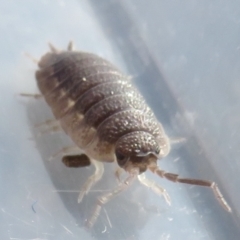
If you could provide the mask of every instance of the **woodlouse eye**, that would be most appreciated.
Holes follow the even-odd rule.
[[[121,161],[125,159],[125,156],[123,154],[116,152],[116,155],[117,159]]]
[[[118,152],[116,152],[116,155],[117,161],[119,165],[119,166],[123,166],[126,162],[128,158],[122,154]]]

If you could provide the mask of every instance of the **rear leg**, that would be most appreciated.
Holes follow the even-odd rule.
[[[63,130],[59,123],[59,121],[55,119],[49,119],[41,123],[35,125],[35,127],[40,128],[45,128],[45,130],[41,130],[39,134],[38,133],[38,137],[41,136],[46,133],[54,133],[59,132]]]
[[[37,59],[27,52],[24,52],[25,56],[29,58],[29,60],[30,58],[32,62],[38,65],[39,61],[38,59]]]
[[[58,120],[54,119],[49,119],[45,121],[35,125],[35,127],[49,127],[53,125],[59,125],[59,124]]]
[[[62,52],[54,46],[50,41],[48,44],[51,51],[51,52],[56,53]]]
[[[20,96],[25,97],[30,97],[36,99],[42,99],[43,97],[43,95],[39,94],[34,94],[24,93],[20,93]],[[53,45],[53,44],[49,42],[48,44],[51,51],[51,52],[56,53],[58,53],[62,51],[58,49]],[[24,54],[36,64],[38,65],[39,61],[38,59],[34,58],[31,54],[27,53]],[[74,46],[73,41],[70,41],[67,48],[68,51],[72,51],[74,50]]]
[[[39,137],[47,133],[51,133],[52,135],[52,133],[61,132],[62,130],[61,126],[57,125],[53,126],[52,126],[44,130],[40,131],[37,135],[37,137]]]
[[[19,95],[23,97],[28,97],[36,99],[42,99],[43,97],[43,95],[39,94],[22,93],[21,93]],[[27,53],[25,53],[25,57],[26,56],[30,59],[31,59],[32,62],[38,65],[39,61],[38,59],[34,58],[31,54]]]
[[[70,41],[67,48],[68,51],[73,51],[75,47],[74,48],[74,44],[73,41]]]
[[[24,93],[20,93],[20,96],[24,97],[28,97],[36,99],[42,99],[43,97],[43,95],[39,94],[34,94]]]
[[[153,167],[149,168],[152,172],[156,174],[162,178],[165,178],[173,182],[177,182],[194,185],[202,186],[211,188],[215,196],[219,202],[220,204],[226,211],[231,212],[231,208],[230,207],[224,198],[219,189],[216,183],[214,182],[204,180],[187,178],[180,178],[179,175],[173,173],[169,173],[164,171],[160,169],[156,166],[157,167]]]
[[[53,44],[49,42],[48,44],[51,51],[51,52],[55,53],[59,53],[62,51],[60,49],[56,48]],[[67,48],[68,51],[73,51],[74,49],[74,45],[72,41],[70,41]]]

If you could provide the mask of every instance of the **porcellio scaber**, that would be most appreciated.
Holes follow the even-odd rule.
[[[156,118],[154,114],[138,91],[132,84],[129,78],[123,74],[110,62],[94,54],[85,52],[73,51],[72,43],[70,43],[66,51],[61,51],[50,45],[51,51],[45,54],[38,63],[39,68],[36,72],[36,77],[39,90],[50,107],[56,119],[60,124],[65,133],[69,135],[81,152],[86,154],[89,158],[91,162],[82,165],[94,164],[96,171],[85,183],[77,201],[80,202],[94,184],[100,180],[104,171],[103,162],[117,162],[120,168],[125,170],[128,174],[126,180],[118,185],[115,189],[99,197],[95,208],[87,223],[88,227],[93,226],[100,212],[102,206],[125,189],[137,178],[144,185],[149,187],[158,194],[162,194],[166,201],[170,204],[170,198],[165,189],[145,177],[144,173],[147,169],[161,177],[171,181],[203,186],[210,187],[220,203],[227,211],[231,211],[231,209],[223,197],[215,182],[195,179],[181,178],[176,174],[166,172],[160,169],[157,165],[157,161],[167,155],[170,150],[170,141],[163,128]],[[74,156],[74,165],[79,166],[82,164],[76,164],[76,159]]]

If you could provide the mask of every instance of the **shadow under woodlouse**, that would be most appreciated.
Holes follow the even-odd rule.
[[[39,119],[44,119],[41,121],[51,118],[51,114],[46,104],[43,100],[31,100],[26,103],[27,114],[29,120],[29,124],[32,128],[32,138],[35,142],[36,147],[40,154],[46,169],[55,187],[57,193],[60,197],[66,208],[71,214],[80,228],[84,227],[85,218],[88,218],[96,202],[97,197],[103,193],[100,191],[107,191],[118,185],[114,175],[114,167],[110,164],[105,164],[105,172],[101,181],[90,191],[88,195],[84,197],[82,202],[78,205],[77,197],[82,186],[86,180],[92,173],[95,170],[91,167],[72,169],[68,170],[68,169],[61,160],[61,156],[49,161],[49,158],[62,147],[66,146],[66,144],[72,144],[64,133],[53,133],[55,134],[46,133],[41,136],[37,136],[40,129],[32,127],[39,123]],[[143,190],[138,198],[133,197],[135,189],[139,187],[142,188],[139,184],[131,186],[131,191],[127,191],[111,201],[105,206],[93,228],[89,230],[96,239],[127,239],[128,237],[135,236],[137,240],[138,233],[147,222],[152,212],[147,211],[146,194],[147,189]],[[77,191],[75,192],[71,192],[72,189]],[[51,208],[47,210],[51,212]]]

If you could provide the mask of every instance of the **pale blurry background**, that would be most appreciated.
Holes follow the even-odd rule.
[[[116,239],[199,240],[240,240],[240,193],[239,189],[240,183],[240,67],[240,6],[238,1],[205,1],[189,0],[175,1],[153,0],[149,1],[141,0],[81,0],[56,1],[42,0],[36,1],[26,0],[18,1],[0,1],[0,124],[0,238],[20,240]],[[49,157],[62,147],[71,143],[63,133],[47,134],[37,138],[38,130],[34,128],[35,124],[51,118],[51,114],[44,102],[19,97],[18,93],[37,93],[34,74],[37,67],[23,52],[27,52],[38,59],[48,50],[47,42],[51,42],[60,48],[65,48],[70,40],[74,40],[77,49],[96,53],[112,61],[128,74],[133,76],[134,81],[166,129],[167,133],[173,137],[186,137],[186,143],[174,146],[168,157],[158,163],[166,171],[177,173],[184,177],[200,178],[216,181],[233,210],[232,214],[225,212],[218,203],[209,189],[180,184],[175,184],[148,174],[147,175],[166,188],[172,199],[172,207],[167,206],[163,199],[138,183],[105,206],[94,228],[87,232],[83,227],[84,221],[91,212],[98,195],[116,185],[112,165],[107,166],[106,174],[101,182],[97,184],[81,204],[77,204],[77,195],[86,178],[93,172],[93,168],[79,169],[68,169],[61,163],[60,158],[48,161]]]

